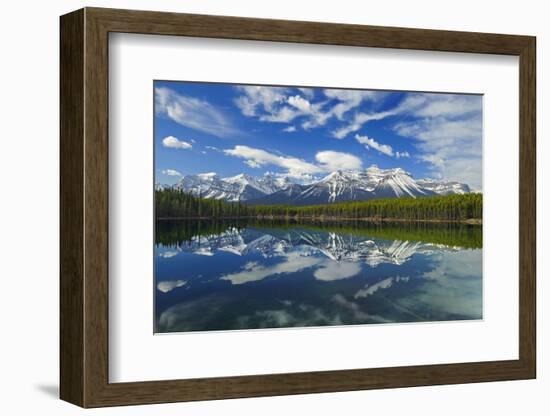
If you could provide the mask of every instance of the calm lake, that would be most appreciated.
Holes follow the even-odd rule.
[[[482,319],[482,227],[473,225],[389,223],[377,224],[360,222],[323,223],[256,222],[250,221],[218,222],[180,221],[157,221],[155,253],[155,332],[173,332],[393,323]]]

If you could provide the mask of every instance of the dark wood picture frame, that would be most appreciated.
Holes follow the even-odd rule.
[[[536,151],[535,147],[536,109],[536,41],[534,37],[507,35],[397,28],[138,11],[85,8],[60,17],[60,62],[61,70],[60,113],[61,152],[60,305],[60,395],[62,399],[83,407],[92,407],[342,391],[536,378],[536,274]],[[110,32],[287,42],[509,55],[518,56],[520,69],[519,94],[520,213],[519,218],[519,359],[515,360],[348,370],[124,383],[108,383],[108,113],[108,37]]]

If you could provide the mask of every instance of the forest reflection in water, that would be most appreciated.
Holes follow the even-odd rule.
[[[465,320],[482,319],[482,227],[475,225],[424,223],[310,222],[306,223],[267,221],[213,221],[163,220],[157,222],[155,253],[155,294],[156,332],[176,332],[384,323]]]

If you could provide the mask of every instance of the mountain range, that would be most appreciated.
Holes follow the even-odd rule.
[[[173,257],[181,252],[192,253],[198,255],[211,256],[220,251],[239,256],[245,256],[253,253],[265,258],[285,257],[290,253],[295,253],[302,257],[318,256],[336,261],[363,262],[373,267],[383,264],[402,265],[417,253],[431,253],[435,250],[439,251],[454,252],[460,248],[439,244],[427,243],[418,241],[373,239],[365,236],[348,235],[329,232],[307,230],[299,227],[288,231],[275,229],[267,230],[229,228],[220,234],[196,237],[174,249],[168,249],[158,255],[162,257]]]
[[[288,177],[269,174],[259,177],[243,174],[222,178],[214,172],[183,176],[174,186],[157,185],[157,189],[171,188],[184,191],[203,198],[212,198],[233,202],[244,201],[251,205],[277,204],[306,205],[351,201],[361,201],[379,198],[417,197],[435,195],[463,194],[471,192],[469,186],[463,183],[430,179],[414,179],[411,174],[400,168],[382,169],[374,165],[364,170],[358,171],[334,171],[321,179],[307,184],[297,183]]]

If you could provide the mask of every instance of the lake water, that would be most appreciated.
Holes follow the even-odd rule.
[[[377,324],[482,319],[482,226],[437,224],[376,224],[360,222],[328,223],[226,222],[158,221],[156,229],[155,264],[155,332],[175,332],[364,324]]]

